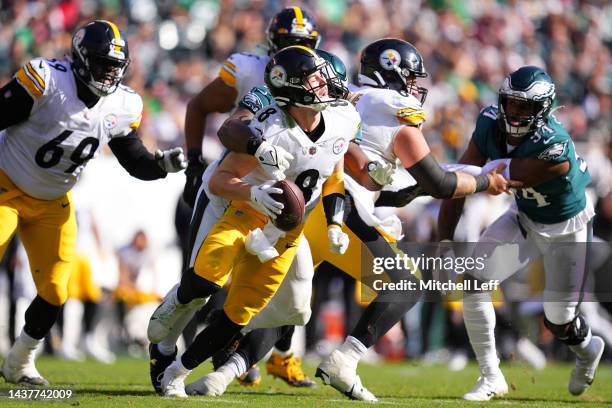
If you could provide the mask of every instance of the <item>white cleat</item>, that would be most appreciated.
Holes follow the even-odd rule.
[[[378,399],[368,390],[362,384],[360,378],[356,373],[356,369],[347,357],[340,350],[335,350],[318,366],[315,376],[321,378],[326,385],[330,385],[334,388],[342,393],[350,399],[372,402],[378,402]]]
[[[107,349],[96,340],[94,336],[90,334],[85,337],[84,344],[84,348],[87,355],[101,363],[108,364],[112,364],[115,362],[116,358],[114,353]]]
[[[161,381],[161,386],[163,395],[168,397],[172,397],[187,398],[188,396],[185,391],[185,386],[184,382],[190,371],[180,370],[176,368],[176,363],[172,363],[164,372]]]
[[[206,303],[206,299],[195,299],[187,304],[181,304],[177,298],[177,292],[179,284],[176,284],[165,297],[161,303],[154,312],[150,319],[147,332],[148,338],[151,343],[156,344],[160,343],[163,339],[167,337],[179,320],[186,314],[196,310]]]
[[[219,372],[213,372],[204,376],[192,383],[186,385],[185,390],[188,395],[220,396],[224,394],[229,384],[223,374]]]
[[[27,350],[20,353],[14,347],[9,353],[4,362],[1,373],[7,382],[27,386],[40,386],[44,387],[49,386],[49,382],[39,373],[35,366],[36,349]]]
[[[519,357],[530,365],[537,370],[543,370],[546,366],[546,358],[543,352],[532,342],[528,338],[522,337],[517,341],[516,346],[516,350]]]
[[[504,396],[508,391],[508,386],[502,373],[494,377],[486,377],[483,375],[479,378],[477,383],[474,388],[463,396],[463,400],[474,401],[488,401],[495,397]]]
[[[593,336],[591,341],[594,343],[593,346],[595,351],[590,359],[583,360],[579,358],[576,359],[576,366],[572,371],[568,385],[568,389],[571,394],[577,396],[583,394],[592,383],[594,379],[595,373],[599,363],[605,347],[605,344],[602,338],[597,336]]]

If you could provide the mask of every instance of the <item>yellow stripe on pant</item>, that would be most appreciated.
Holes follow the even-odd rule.
[[[263,228],[269,219],[243,202],[232,202],[224,214],[213,227],[197,253],[194,268],[197,275],[220,286],[224,286],[231,274],[232,282],[224,306],[224,311],[233,322],[239,325],[245,325],[260,311],[264,308],[280,286],[293,261],[302,231],[303,225],[288,233],[277,242],[276,246],[279,256],[265,263],[261,263],[256,256],[247,253],[244,245],[249,232],[256,228]]]
[[[19,189],[12,182],[4,172],[0,171],[0,190],[13,197],[0,203],[0,259],[2,258],[13,235],[16,231],[24,245],[29,260],[31,272],[36,286],[38,295],[51,304],[59,306],[66,301],[68,281],[74,263],[77,229],[75,215],[70,193],[54,200],[40,200],[29,196],[21,192],[15,196],[12,192]]]

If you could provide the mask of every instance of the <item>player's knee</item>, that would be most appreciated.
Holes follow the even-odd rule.
[[[573,320],[576,315],[576,305],[562,302],[544,302],[543,304],[544,312],[546,319],[552,323],[559,325],[565,324]]]
[[[68,297],[68,290],[67,285],[62,285],[52,282],[50,282],[40,287],[38,291],[38,295],[47,302],[55,306],[62,306],[66,301]]]
[[[585,320],[580,314],[573,319],[569,323],[559,324],[552,323],[546,316],[544,320],[545,325],[553,334],[557,338],[568,345],[577,345],[583,342],[589,334],[590,328]]]

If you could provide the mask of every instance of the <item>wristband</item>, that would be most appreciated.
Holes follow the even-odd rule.
[[[489,179],[487,174],[482,174],[480,175],[475,177],[476,182],[476,186],[475,193],[486,191],[489,187],[490,184]]]

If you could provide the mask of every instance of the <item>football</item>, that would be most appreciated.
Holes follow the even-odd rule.
[[[284,204],[284,207],[281,214],[279,214],[273,222],[274,225],[281,230],[286,231],[290,231],[294,229],[303,222],[305,210],[305,203],[303,194],[296,184],[289,180],[285,179],[277,182],[272,186],[282,189],[284,193],[278,194],[270,194],[275,200]]]

